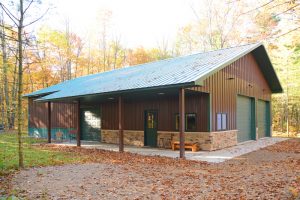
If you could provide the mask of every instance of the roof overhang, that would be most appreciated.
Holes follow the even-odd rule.
[[[283,91],[282,87],[275,71],[267,52],[263,44],[262,43],[258,43],[254,47],[245,51],[234,58],[233,59],[225,60],[224,62],[219,65],[219,67],[214,69],[209,72],[204,76],[201,76],[196,82],[201,84],[202,85],[204,80],[236,61],[246,55],[250,53],[252,53],[268,84],[270,88],[272,93],[282,93]]]
[[[282,93],[283,91],[283,89],[273,66],[266,50],[264,46],[262,45],[260,45],[260,46],[253,50],[252,53],[264,76],[269,85],[270,89],[271,89],[272,93]]]
[[[127,96],[133,94],[140,93],[144,95],[146,94],[164,92],[177,93],[179,88],[189,88],[195,86],[200,86],[199,84],[203,82],[197,82],[193,81],[191,82],[181,84],[177,84],[161,86],[154,87],[142,88],[127,90],[123,90],[104,93],[100,93],[83,95],[71,96],[60,98],[52,98],[54,99],[42,98],[47,96],[48,95],[38,96],[31,96],[28,98],[36,98],[35,101],[40,102],[49,102],[47,101],[56,102],[70,102],[77,101],[81,99],[83,99],[87,101],[92,101],[96,100],[99,101],[107,99],[109,97],[123,96]]]

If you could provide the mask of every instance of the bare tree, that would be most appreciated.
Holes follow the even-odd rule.
[[[121,41],[119,36],[116,36],[112,43],[113,59],[112,65],[113,69],[116,69],[117,61],[119,54],[121,50],[121,44],[120,40]]]
[[[1,41],[2,59],[3,66],[2,70],[3,88],[3,92],[5,99],[4,99],[6,107],[6,129],[11,127],[10,114],[10,104],[8,84],[8,63],[7,50],[6,45],[7,47],[6,40],[5,28],[4,19],[4,15],[2,11],[0,18],[0,24],[1,28],[0,33]],[[4,107],[4,104],[3,105]]]
[[[17,37],[18,49],[17,47],[18,54],[17,58],[18,62],[18,76],[17,82],[18,82],[17,86],[18,86],[17,104],[17,108],[18,130],[18,145],[19,163],[19,167],[22,168],[24,167],[23,157],[22,140],[22,104],[23,82],[23,44],[25,41],[23,35],[24,28],[38,21],[46,14],[48,10],[41,16],[34,20],[26,24],[24,24],[24,18],[27,13],[34,3],[36,3],[40,4],[41,3],[37,0],[38,1],[32,0],[27,1],[25,0],[19,0],[18,5],[17,14],[13,14],[13,11],[8,8],[7,6],[0,2],[0,6],[4,12],[10,19],[13,23],[17,29]]]
[[[100,63],[98,71],[102,71],[100,70],[106,71],[110,61],[109,59],[108,42],[108,31],[110,20],[111,20],[112,12],[108,10],[101,10],[100,13],[99,18],[100,18],[99,20],[101,24],[101,29],[100,36],[99,40],[100,40],[99,46],[100,50],[100,56],[99,63]],[[102,65],[102,70],[101,68]]]
[[[65,31],[66,36],[67,48],[66,56],[67,58],[66,62],[67,76],[67,80],[70,80],[72,77],[72,68],[71,51],[71,46],[70,42],[71,44],[70,37],[70,22],[69,18],[67,18],[65,23],[66,27],[66,33]]]

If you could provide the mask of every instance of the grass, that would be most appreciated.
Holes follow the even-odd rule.
[[[47,139],[40,139],[28,137],[27,133],[22,135],[23,144],[24,166],[26,168],[28,167],[45,166],[63,164],[74,163],[80,161],[81,157],[73,153],[67,152],[60,152],[52,150],[38,148],[38,147],[33,144],[41,143],[45,143]],[[0,133],[0,175],[3,174],[9,173],[13,171],[18,169],[18,150],[17,133]]]

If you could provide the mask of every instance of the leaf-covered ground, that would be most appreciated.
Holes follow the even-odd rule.
[[[41,145],[35,148],[73,153],[85,159],[79,159],[80,164],[34,168],[22,171],[14,176],[12,180],[13,192],[19,196],[31,199],[294,199],[299,198],[300,182],[300,139],[292,139],[245,155],[219,164],[211,164],[200,162],[159,157],[150,157],[126,153],[121,153],[98,150],[48,145]]]
[[[26,168],[30,167],[41,166],[58,165],[74,163],[78,163],[81,159],[85,159],[86,156],[77,156],[76,152],[72,152],[58,151],[52,148],[37,148],[35,144],[46,143],[46,139],[40,139],[29,137],[25,132],[22,136],[24,161],[24,165]],[[9,181],[12,175],[18,168],[18,149],[17,136],[16,132],[2,133],[1,131],[0,136],[0,197],[6,194],[10,190],[10,186]]]

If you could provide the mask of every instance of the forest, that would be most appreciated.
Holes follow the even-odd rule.
[[[64,30],[56,29],[43,25],[35,29],[29,27],[38,22],[49,12],[38,9],[44,2],[34,0],[0,1],[0,45],[0,123],[7,129],[16,129],[18,124],[24,131],[27,124],[27,101],[21,95],[84,75],[102,72],[139,64],[198,52],[207,51],[250,43],[263,42],[267,49],[272,62],[284,89],[284,93],[273,95],[272,104],[273,132],[286,132],[291,136],[300,133],[300,2],[296,0],[271,0],[255,1],[225,0],[227,1],[204,0],[201,8],[191,5],[190,10],[194,15],[194,20],[177,30],[175,42],[164,38],[159,41],[154,48],[148,48],[141,46],[134,48],[129,48],[122,42],[122,34],[114,34],[111,24],[114,13],[109,10],[102,10],[98,12],[99,19],[97,29],[92,36],[84,37],[72,31],[70,19],[64,19]]]

